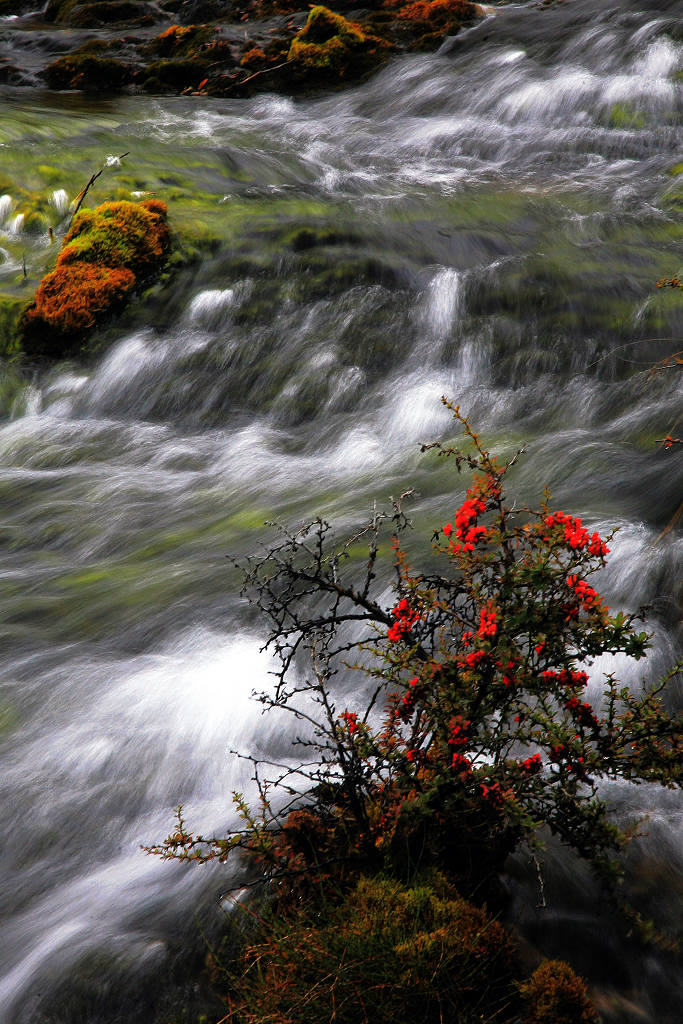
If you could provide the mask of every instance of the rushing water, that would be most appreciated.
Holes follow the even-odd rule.
[[[224,555],[254,550],[269,516],[295,522],[321,512],[351,524],[372,501],[414,484],[417,547],[453,505],[463,485],[418,452],[418,442],[453,432],[439,399],[443,392],[459,401],[497,451],[530,445],[514,484],[531,501],[548,482],[557,501],[602,530],[620,526],[602,585],[611,606],[651,605],[651,677],[673,662],[678,642],[681,541],[668,525],[681,499],[680,447],[666,452],[654,442],[674,430],[682,398],[677,370],[648,374],[651,364],[680,348],[681,301],[652,287],[681,266],[681,178],[669,173],[680,159],[680,4],[576,1],[550,9],[505,8],[434,55],[400,57],[364,86],[325,98],[295,102],[272,96],[230,102],[134,99],[85,103],[75,97],[5,90],[0,115],[1,168],[25,183],[39,164],[57,168],[52,203],[60,210],[106,153],[132,152],[115,185],[162,196],[182,230],[201,222],[216,240],[212,252],[180,275],[172,296],[151,294],[129,314],[99,361],[45,372],[13,398],[0,431],[1,560],[0,805],[2,809],[0,1022],[138,1020],[119,1000],[180,950],[196,910],[226,883],[220,872],[182,870],[143,855],[138,846],[166,835],[173,806],[182,802],[193,827],[209,831],[230,821],[230,790],[248,787],[248,772],[227,751],[287,752],[282,723],[262,716],[250,693],[268,684],[269,659],[258,653],[263,631],[238,596],[238,579]],[[653,839],[645,850],[651,903],[670,913],[683,888],[680,802],[646,789],[616,795],[631,807],[651,811]],[[617,979],[638,1019],[677,1022],[683,1002],[678,984],[656,956],[634,957]],[[557,937],[594,920],[575,900],[577,875],[557,861],[556,908],[546,913]],[[11,194],[2,206],[0,290],[17,278],[16,217]],[[49,1017],[54,990],[86,974],[88,998]],[[44,258],[46,240],[26,241],[30,262]],[[640,686],[642,666],[622,665],[625,682]]]

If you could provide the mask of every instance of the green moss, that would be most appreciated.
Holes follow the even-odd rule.
[[[170,91],[180,91],[186,88],[197,88],[205,76],[212,61],[211,55],[198,55],[192,57],[168,59],[160,59],[152,62],[146,67],[143,83],[144,90],[153,93]]]
[[[26,215],[23,226],[23,231],[28,235],[42,235],[47,233],[50,225],[46,216],[38,210],[34,210]]]
[[[0,361],[0,417],[4,418],[13,415],[22,415],[25,410],[25,400],[27,393],[27,382],[18,369],[11,361],[4,362]]]
[[[46,20],[78,27],[97,27],[104,24],[129,23],[142,23],[153,20],[151,16],[151,9],[147,4],[128,0],[94,0],[89,3],[82,0],[49,0],[45,12]]]

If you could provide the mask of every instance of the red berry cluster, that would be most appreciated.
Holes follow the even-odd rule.
[[[548,682],[555,680],[562,686],[574,689],[581,689],[588,683],[588,677],[587,672],[563,669],[559,671],[553,670],[545,670],[542,674],[543,679]]]
[[[497,611],[493,605],[489,605],[481,609],[480,616],[480,624],[477,635],[481,637],[492,637],[496,635],[497,631]]]
[[[498,782],[495,782],[490,785],[482,784],[481,787],[483,798],[496,806],[500,806],[503,802],[505,798],[504,794]]]
[[[595,714],[591,705],[587,702],[581,703],[576,696],[572,696],[566,703],[565,706],[570,712],[579,726],[586,728],[590,728],[595,731],[599,731],[601,723]]]
[[[589,536],[588,530],[583,527],[580,518],[571,516],[560,511],[547,515],[544,521],[546,526],[553,527],[560,525],[564,527],[564,540],[573,550],[582,550],[587,549],[591,555],[604,557],[609,553],[609,549],[596,532]]]
[[[339,715],[340,720],[344,721],[348,727],[350,733],[353,734],[358,731],[359,726],[356,713],[345,711]]]
[[[541,755],[537,753],[521,762],[521,767],[527,772],[531,774],[537,773],[542,767]]]
[[[394,624],[390,627],[387,633],[387,638],[393,642],[398,642],[410,631],[419,618],[418,613],[411,610],[409,605],[406,599],[402,599],[392,610],[391,613],[395,620]]]
[[[467,772],[471,771],[471,761],[461,752],[461,748],[468,743],[468,731],[471,724],[471,720],[463,720],[461,716],[455,716],[450,720],[449,727],[448,745],[453,748],[452,763],[452,768]]]
[[[517,666],[517,662],[513,659],[509,659],[506,665],[502,679],[503,685],[508,688],[514,686],[517,682],[515,673]]]
[[[422,688],[416,675],[408,683],[408,689],[401,701],[398,710],[399,716],[404,723],[408,720],[414,709],[416,702],[422,694]]]
[[[567,580],[567,586],[573,590],[581,605],[588,611],[600,604],[599,596],[595,590],[583,580],[579,580],[576,575],[570,575]]]
[[[467,498],[457,511],[455,517],[455,533],[457,540],[451,541],[449,546],[452,551],[457,552],[462,551],[473,552],[476,544],[487,537],[489,532],[486,527],[477,525],[478,516],[486,511],[486,501],[482,498],[478,487],[474,487],[467,490]],[[445,536],[450,539],[454,527],[450,522],[441,529]]]

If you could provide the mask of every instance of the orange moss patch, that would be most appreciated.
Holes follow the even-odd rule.
[[[38,288],[33,302],[25,311],[20,326],[24,350],[27,355],[60,356],[73,348],[72,343],[124,304],[136,286],[148,279],[162,267],[170,247],[170,236],[167,220],[167,207],[162,201],[152,199],[138,204],[125,201],[106,203],[93,210],[85,210],[78,215],[64,240],[54,271],[45,276]]]
[[[268,59],[264,51],[255,45],[243,55],[240,61],[240,65],[248,69],[256,69],[262,67],[268,63]]]
[[[401,20],[432,22],[436,24],[442,24],[447,20],[456,18],[462,20],[471,14],[472,4],[467,0],[415,0],[417,1],[400,7],[396,16]],[[395,2],[389,6],[396,7]]]
[[[65,266],[59,266],[42,280],[33,305],[26,311],[25,320],[27,324],[40,320],[55,330],[65,334],[81,333],[93,327],[101,317],[115,305],[120,305],[134,286],[136,279],[132,271],[122,268],[97,267],[83,262]]]
[[[472,21],[478,16],[475,5],[468,0],[415,0],[411,3],[404,3],[399,0],[386,0],[384,7],[392,11],[400,27],[409,31],[412,36],[417,37],[418,46],[423,47],[435,42],[446,35],[456,33],[464,23]]]

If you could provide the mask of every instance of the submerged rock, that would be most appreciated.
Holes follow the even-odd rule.
[[[28,357],[59,358],[74,351],[89,331],[123,306],[135,289],[155,276],[165,264],[170,246],[166,204],[153,199],[138,203],[123,201],[106,203],[93,210],[79,213],[65,238],[54,270],[42,279],[33,301],[24,312],[19,325],[23,350]]]

